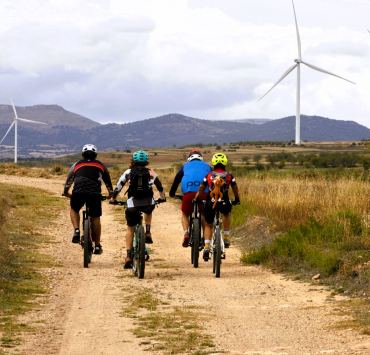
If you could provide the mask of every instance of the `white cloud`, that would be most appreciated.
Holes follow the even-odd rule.
[[[145,118],[170,112],[178,112],[205,118],[279,117],[295,114],[295,78],[294,73],[259,103],[255,100],[292,64],[297,52],[291,5],[290,0],[155,0],[48,0],[3,0],[0,18],[0,40],[2,44],[2,53],[0,57],[0,89],[4,96],[0,101],[5,102],[8,96],[13,96],[18,105],[56,103],[81,114],[103,121],[126,121]],[[309,1],[296,0],[296,8],[301,31],[303,56],[309,62],[356,81],[357,87],[305,68],[302,72],[302,112],[342,119],[352,119],[370,126],[370,73],[369,69],[370,49],[370,34],[366,32],[370,2],[362,0],[313,0]]]

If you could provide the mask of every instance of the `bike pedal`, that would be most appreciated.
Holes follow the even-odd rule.
[[[226,255],[224,252],[221,256],[221,259],[226,259]]]

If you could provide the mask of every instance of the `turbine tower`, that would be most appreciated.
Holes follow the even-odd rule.
[[[18,121],[26,122],[30,123],[47,125],[48,124],[38,121],[36,121],[18,117],[16,109],[14,104],[12,100],[10,100],[11,102],[14,114],[14,118],[13,121],[5,134],[0,142],[1,145],[2,143],[6,137],[13,127],[14,125],[14,163],[17,163],[17,159],[18,141]]]
[[[294,70],[297,69],[297,77],[296,100],[296,112],[295,135],[295,144],[300,145],[301,143],[301,130],[300,126],[301,120],[300,106],[301,76],[301,64],[305,65],[310,68],[317,71],[334,76],[341,79],[349,82],[355,84],[354,82],[338,75],[328,71],[320,68],[307,62],[302,59],[301,48],[301,42],[296,13],[294,4],[294,0],[292,0],[292,3],[295,21],[296,32],[297,38],[298,54],[298,58],[294,60],[295,64],[288,69],[279,79],[263,96],[258,99],[261,100],[281,82],[286,77]]]

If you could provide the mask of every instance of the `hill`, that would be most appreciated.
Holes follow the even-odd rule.
[[[100,124],[90,119],[75,113],[66,110],[62,107],[58,105],[35,105],[33,106],[24,106],[26,107],[16,106],[17,113],[19,117],[40,121],[48,124],[48,126],[39,126],[38,130],[43,130],[53,127],[65,126],[86,129],[92,128],[98,126]],[[11,105],[0,105],[0,125],[11,123],[14,116],[13,110]],[[34,125],[28,124],[24,125],[31,127]]]
[[[39,105],[30,107],[18,108],[19,116],[47,122],[49,126],[41,126],[23,123],[19,125],[19,139],[22,155],[27,155],[31,152],[49,151],[53,154],[63,154],[78,150],[85,142],[94,143],[101,149],[129,149],[137,147],[159,147],[178,146],[201,143],[211,143],[220,144],[239,141],[292,141],[294,137],[295,117],[292,116],[274,120],[265,120],[252,123],[248,120],[232,121],[207,120],[189,117],[174,113],[130,123],[120,124],[100,124],[84,117],[65,110],[61,107],[56,105]],[[350,141],[370,139],[370,132],[368,128],[353,121],[335,120],[318,116],[302,116],[302,141]],[[0,105],[0,137],[7,129],[12,118],[11,105]],[[3,143],[9,145],[13,144],[13,132]]]

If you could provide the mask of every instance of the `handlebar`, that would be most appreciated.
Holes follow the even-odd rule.
[[[110,198],[109,196],[100,195],[101,199],[101,201],[102,201],[106,200]],[[72,196],[70,193],[66,194],[62,193],[62,196],[65,197],[69,198],[69,200]]]
[[[114,205],[118,205],[122,206],[127,207],[127,201],[120,201],[116,200],[113,200],[109,201],[109,204]],[[158,204],[166,202],[166,199],[156,199],[158,200],[154,200],[155,204],[155,205],[159,205]]]

